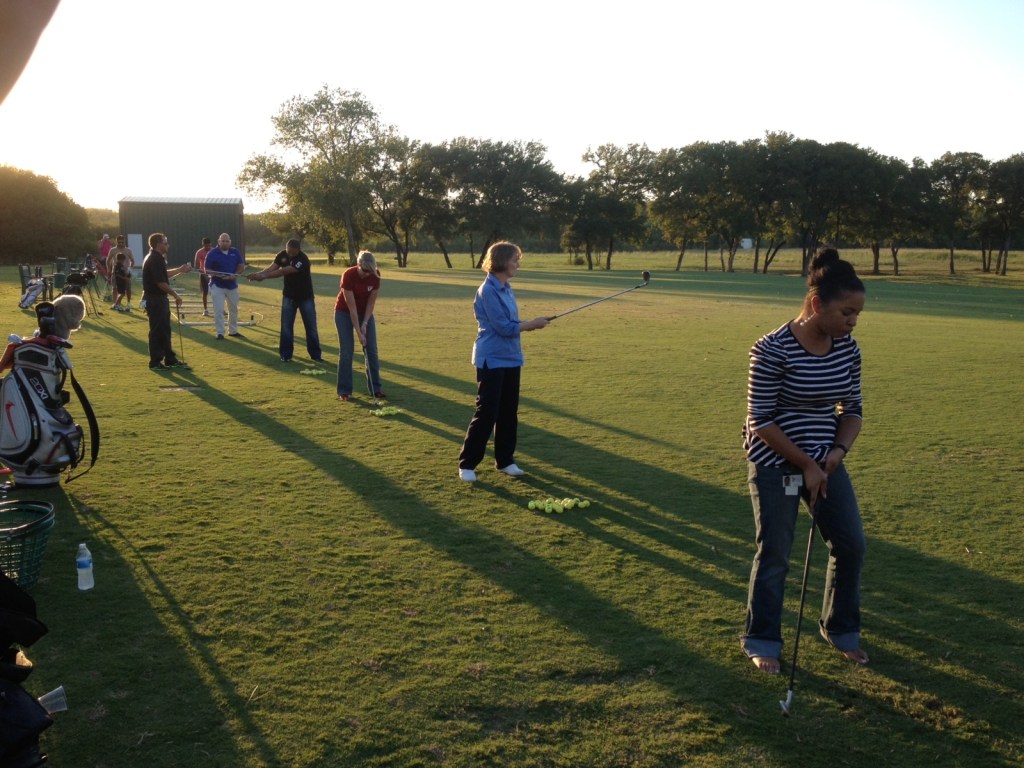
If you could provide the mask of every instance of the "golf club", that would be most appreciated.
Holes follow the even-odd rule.
[[[649,284],[651,277],[649,271],[643,270],[642,277],[643,282],[633,287],[618,292],[611,295],[554,315],[547,318],[550,321],[578,311],[621,295],[628,292],[641,288]]]
[[[182,326],[181,315],[180,311],[176,313],[178,321],[177,323],[179,340],[180,354],[179,360],[184,363],[183,342],[183,338],[181,324]]]
[[[793,700],[793,694],[802,621],[815,534],[819,502],[815,507],[810,508],[811,522],[805,559],[803,574],[793,655],[787,695],[785,701],[779,701],[783,716],[789,717]]]
[[[224,279],[239,278],[243,273],[231,273],[207,270],[193,270],[199,274],[211,277],[215,277]]]
[[[381,401],[376,398],[372,382],[371,373],[366,347],[362,345],[362,351],[364,359],[364,365],[367,388],[372,404],[376,405],[380,404]]]

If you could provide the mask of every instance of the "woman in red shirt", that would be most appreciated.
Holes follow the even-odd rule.
[[[353,330],[358,336],[368,369],[369,387],[375,398],[385,399],[380,378],[375,322],[373,314],[381,281],[374,254],[364,250],[357,256],[357,265],[347,269],[341,277],[340,288],[335,307],[335,321],[340,343],[340,355],[338,367],[337,386],[338,400],[348,401],[353,391],[353,368],[354,347]]]

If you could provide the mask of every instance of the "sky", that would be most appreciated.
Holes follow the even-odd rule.
[[[391,0],[387,3],[304,0],[270,4],[239,0],[62,0],[27,67],[0,109],[0,163],[51,177],[60,189],[81,206],[116,209],[122,197],[243,197],[246,212],[266,211],[274,202],[251,197],[236,186],[237,176],[250,156],[274,152],[272,118],[292,97],[311,97],[323,86],[361,93],[382,120],[412,140],[437,143],[458,137],[542,143],[556,171],[584,175],[583,153],[604,144],[645,144],[654,150],[702,141],[745,141],[777,130],[824,143],[844,141],[909,161],[918,156],[929,162],[949,151],[973,151],[995,161],[1024,151],[1024,135],[1016,121],[1024,72],[1024,3],[1019,0],[776,0],[633,0],[627,3],[557,0],[498,3],[475,0]]]

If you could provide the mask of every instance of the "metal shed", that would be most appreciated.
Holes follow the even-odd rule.
[[[168,266],[175,266],[192,261],[195,252],[200,248],[203,237],[209,237],[215,245],[218,236],[225,231],[231,236],[233,245],[245,255],[245,236],[242,198],[169,198],[132,196],[122,198],[119,202],[120,231],[128,236],[128,244],[135,256],[136,264],[140,265],[148,250],[148,236],[156,231],[166,233],[170,243]]]

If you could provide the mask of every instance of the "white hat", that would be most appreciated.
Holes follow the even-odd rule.
[[[109,234],[104,234],[103,237],[103,239],[110,239],[110,238]]]

